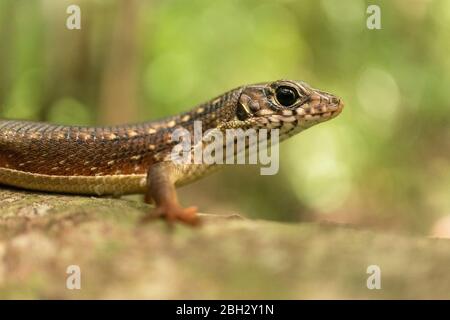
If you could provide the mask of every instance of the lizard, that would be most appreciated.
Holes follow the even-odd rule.
[[[200,223],[196,207],[182,208],[177,198],[176,188],[201,178],[219,166],[212,164],[180,164],[170,160],[170,155],[175,143],[170,135],[178,128],[184,128],[193,134],[194,121],[201,121],[203,128],[223,131],[230,128],[259,129],[278,128],[280,142],[314,125],[335,118],[342,110],[344,105],[341,99],[330,93],[313,88],[303,81],[278,80],[269,82],[240,86],[186,112],[159,120],[113,126],[70,126],[21,120],[0,120],[0,184],[36,191],[91,195],[117,195],[143,193],[145,203],[155,203],[155,208],[142,219],[161,215],[170,222],[177,221],[192,225]]]

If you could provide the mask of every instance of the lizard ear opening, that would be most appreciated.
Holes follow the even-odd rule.
[[[251,117],[251,113],[247,109],[242,103],[238,103],[236,111],[236,116],[238,119],[239,120],[243,121]]]

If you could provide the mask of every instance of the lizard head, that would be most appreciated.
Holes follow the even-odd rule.
[[[244,87],[237,102],[233,122],[235,127],[278,129],[280,130],[280,139],[284,139],[314,125],[331,119],[337,116],[343,110],[343,103],[339,98],[329,93],[314,89],[304,82],[287,80],[281,80],[273,82],[251,85]]]

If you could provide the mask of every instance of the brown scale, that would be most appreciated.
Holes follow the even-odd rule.
[[[223,118],[224,114],[220,108],[224,103],[229,102],[232,95],[236,99],[236,90],[202,105],[186,113],[160,120],[138,124],[109,127],[90,127],[64,126],[24,121],[0,121],[0,167],[8,168],[26,172],[62,176],[86,176],[124,174],[145,174],[150,166],[164,156],[156,156],[165,152],[169,152],[174,144],[169,144],[171,132],[179,127],[183,127],[191,131],[195,120],[202,120],[203,131],[213,127],[217,124],[217,119]],[[218,114],[211,116],[218,109]]]

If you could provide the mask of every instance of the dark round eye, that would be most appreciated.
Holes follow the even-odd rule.
[[[276,98],[279,103],[283,106],[287,107],[292,105],[296,102],[299,97],[297,91],[289,87],[285,86],[281,86],[276,89]]]

